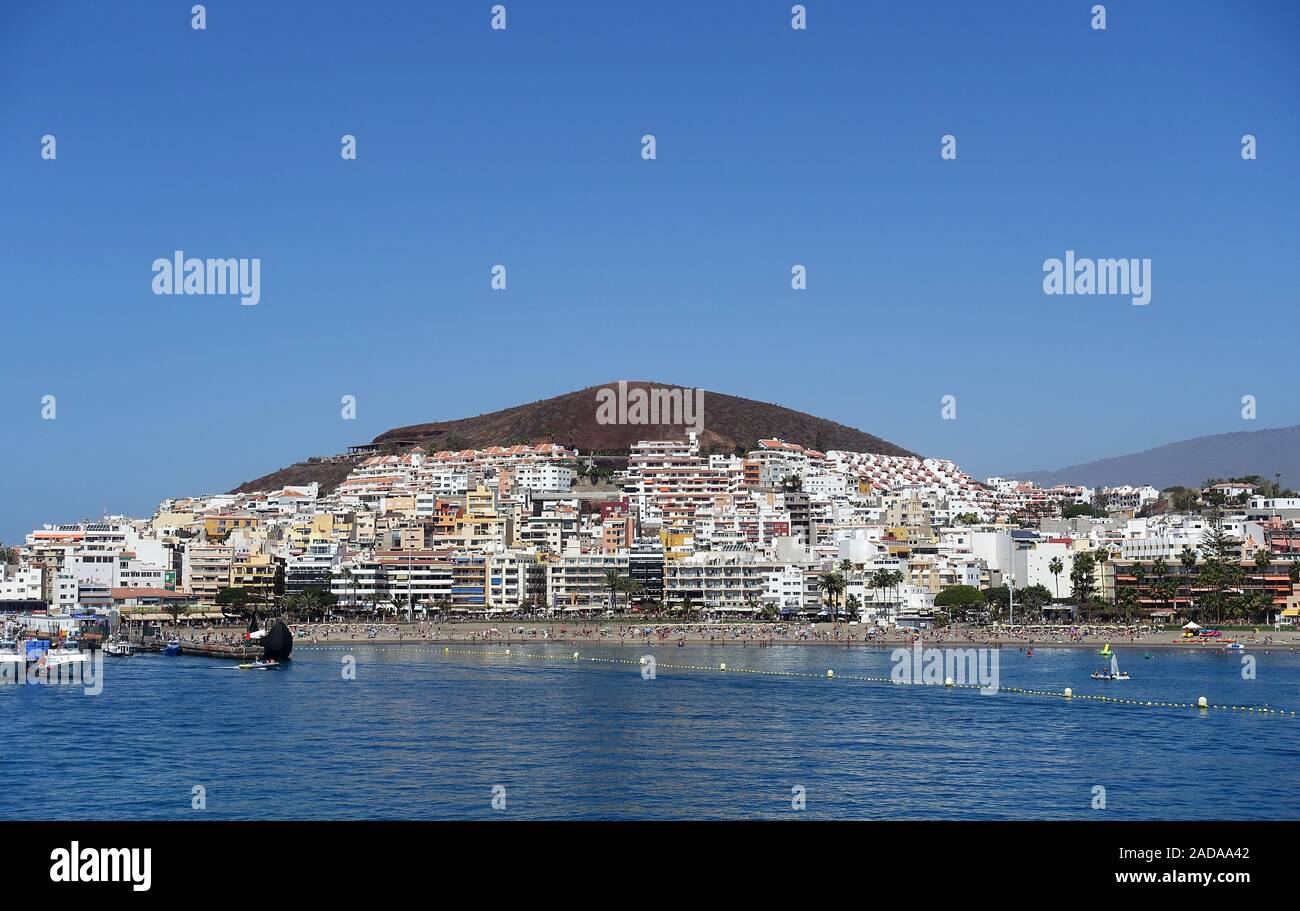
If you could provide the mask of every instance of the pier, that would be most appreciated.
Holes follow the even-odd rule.
[[[239,643],[211,642],[203,642],[195,640],[180,640],[181,654],[185,655],[224,659],[238,659],[242,660],[261,659],[264,649],[259,645]],[[159,637],[135,642],[137,650],[161,652],[168,641]]]
[[[253,645],[218,643],[207,643],[182,640],[181,645],[181,655],[192,655],[215,658],[228,659],[260,659],[264,649],[259,645]]]

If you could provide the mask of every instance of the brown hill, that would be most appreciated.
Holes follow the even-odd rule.
[[[587,453],[625,454],[636,441],[650,439],[685,439],[688,428],[679,423],[639,424],[600,423],[597,411],[599,390],[617,388],[615,382],[477,416],[394,428],[375,437],[374,444],[400,450],[417,445],[446,449],[479,448],[494,445],[553,442]],[[718,452],[753,448],[759,439],[775,437],[822,451],[833,449],[904,456],[915,454],[864,431],[773,404],[707,391],[703,395],[702,445]],[[289,483],[320,481],[323,491],[335,488],[350,466],[340,462],[306,462],[241,485],[236,491],[267,490]],[[626,389],[665,388],[666,384],[629,380]]]
[[[245,483],[236,488],[231,492],[239,493],[259,491],[270,492],[289,486],[301,486],[316,482],[320,484],[322,494],[334,490],[347,476],[359,459],[341,458],[332,461],[311,460],[297,463],[269,474]]]

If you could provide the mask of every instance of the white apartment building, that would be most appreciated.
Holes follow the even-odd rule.
[[[1121,558],[1125,560],[1150,561],[1160,557],[1168,562],[1177,561],[1185,548],[1199,549],[1206,530],[1206,521],[1199,516],[1180,516],[1170,517],[1135,518],[1126,523],[1123,536],[1120,542]]]
[[[1056,597],[1067,597],[1072,591],[1071,574],[1077,551],[1067,544],[1053,541],[1041,541],[1025,553],[1026,577],[1020,587],[1041,585]],[[1058,576],[1051,573],[1052,560],[1060,558],[1063,569]]]
[[[613,570],[624,576],[628,576],[629,562],[628,553],[614,554],[587,553],[583,554],[568,554],[547,566],[547,601],[551,608],[556,610],[601,608],[609,606],[610,592],[606,579],[606,572]]]
[[[576,477],[575,471],[566,464],[542,463],[522,464],[513,470],[513,483],[516,488],[536,492],[569,492]]]
[[[1160,495],[1157,489],[1150,486],[1136,487],[1125,485],[1120,487],[1104,488],[1104,492],[1107,508],[1114,510],[1128,510],[1137,511],[1147,504],[1158,500]]]
[[[40,568],[16,569],[0,564],[0,600],[25,600],[38,601],[43,599],[43,574]]]

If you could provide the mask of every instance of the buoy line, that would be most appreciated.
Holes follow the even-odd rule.
[[[1061,692],[1017,687],[999,687],[998,692],[1026,696],[1051,698],[1072,701],[1086,701],[1140,707],[1230,711],[1269,716],[1295,718],[1297,711],[1263,707],[1213,704],[1201,696],[1194,704],[1153,700],[1127,699],[1102,695],[1075,694],[1070,687]],[[983,689],[982,684],[957,684],[949,677],[941,684],[896,682],[892,678],[838,673],[828,669],[825,673],[738,668],[728,668],[724,662],[717,666],[667,663],[656,660],[655,668],[690,671],[747,674],[761,676],[845,680],[950,689]],[[571,656],[529,652],[495,651],[483,649],[453,649],[443,646],[441,654],[480,657],[521,657],[555,661],[584,661],[592,663],[640,665],[642,659],[584,656],[575,651]],[[437,646],[373,646],[371,650],[414,652],[433,652]],[[331,643],[331,647],[309,646],[301,650],[334,650],[333,646],[353,643]]]

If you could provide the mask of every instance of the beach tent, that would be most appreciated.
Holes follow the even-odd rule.
[[[1188,630],[1198,630],[1202,628],[1201,626],[1193,621],[1190,621],[1181,628]]]

